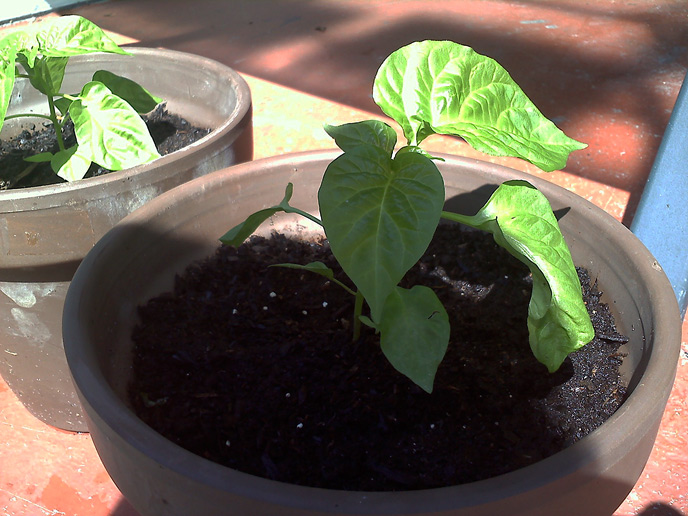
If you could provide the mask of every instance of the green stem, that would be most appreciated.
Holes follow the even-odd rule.
[[[5,121],[16,118],[25,117],[34,117],[47,119],[52,121],[52,120],[50,116],[36,113],[21,113],[19,114],[9,115],[4,118]]]
[[[475,216],[469,216],[457,214],[452,212],[442,211],[440,216],[445,219],[463,224],[473,228],[480,229],[479,224]]]
[[[48,102],[50,113],[49,119],[52,121],[55,131],[58,143],[58,146],[61,151],[65,151],[65,146],[62,134],[61,127],[57,114],[53,98],[51,95],[48,95]]]
[[[286,206],[282,206],[286,213],[293,213],[298,214],[314,222],[320,226],[324,228],[322,221],[316,217],[309,213],[299,209],[286,204]]]
[[[361,324],[360,317],[362,312],[364,297],[358,289],[355,295],[355,302],[353,318],[353,329],[354,327],[353,336],[353,342],[357,341],[360,337],[361,331]]]
[[[36,162],[29,165],[21,172],[18,175],[11,179],[9,184],[8,189],[13,187],[20,181],[34,170],[39,163]]]

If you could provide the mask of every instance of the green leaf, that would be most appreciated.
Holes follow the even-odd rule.
[[[325,125],[325,130],[328,135],[332,137],[339,148],[346,152],[351,150],[355,150],[360,144],[369,144],[382,149],[391,155],[396,144],[397,136],[394,130],[388,124],[378,121],[370,120],[366,121],[344,124],[339,126]]]
[[[285,194],[282,200],[278,205],[255,212],[242,222],[231,229],[222,236],[220,240],[223,244],[236,247],[240,245],[265,221],[277,213],[287,211],[289,207],[288,203],[293,194],[293,183],[288,183],[285,190]]]
[[[97,52],[104,52],[129,55],[129,53],[122,49],[95,24],[79,16],[64,16],[43,23],[39,26],[35,37],[39,45],[39,52],[45,57],[67,57]]]
[[[312,262],[305,265],[296,264],[290,263],[284,263],[271,265],[271,267],[277,267],[288,268],[307,271],[315,273],[325,277],[330,280],[334,279],[334,274],[332,269],[322,262],[316,261],[318,262]]]
[[[72,102],[73,101],[65,97],[59,97],[54,100],[54,105],[60,112],[63,116],[66,115]]]
[[[386,300],[378,327],[381,334],[381,349],[394,368],[406,376],[428,393],[432,392],[436,372],[446,352],[450,334],[450,326],[447,312],[433,290],[427,287],[417,285],[409,290],[397,286]]]
[[[54,155],[50,152],[45,152],[24,158],[24,161],[31,162],[41,163],[46,162],[50,162],[53,158]]]
[[[75,132],[81,155],[110,170],[121,170],[152,161],[160,156],[144,122],[128,103],[110,92],[102,83],[91,81],[84,86],[78,99],[74,101],[70,107],[70,114],[74,123]]]
[[[512,156],[524,159],[547,171],[563,169],[571,152],[588,146],[567,136],[542,114],[513,80],[505,69],[492,59],[477,53],[470,48],[450,41],[422,41],[403,47],[392,54],[383,62],[375,78],[373,97],[382,110],[401,125],[406,137],[412,145],[417,145],[425,138],[434,133],[460,136],[477,150],[496,156]]]
[[[356,293],[343,283],[334,278],[334,273],[332,269],[328,267],[323,263],[318,261],[319,262],[314,262],[304,265],[290,263],[286,263],[271,265],[271,267],[278,267],[289,268],[299,270],[303,270],[315,273],[323,276],[341,287],[355,297]]]
[[[104,70],[100,70],[94,73],[92,80],[103,83],[113,93],[126,101],[140,114],[147,113],[153,110],[163,99],[153,95],[133,80],[126,78]]]
[[[375,324],[369,317],[362,315],[360,317],[359,315],[359,320],[365,325],[375,330],[379,333],[378,325]]]
[[[11,33],[0,40],[0,130],[4,124],[4,121],[10,102],[15,80],[16,69],[15,64],[21,34],[17,33]]]
[[[368,302],[373,321],[379,320],[385,300],[411,266],[416,263],[428,246],[436,228],[444,201],[444,186],[441,174],[432,161],[417,153],[405,153],[392,160],[388,149],[363,144],[337,158],[327,167],[318,194],[322,220],[334,256]]]
[[[68,181],[75,181],[83,178],[87,172],[91,164],[91,160],[86,156],[81,153],[77,145],[56,153],[51,162],[51,166],[54,172],[60,177]]]
[[[408,145],[403,147],[398,150],[396,155],[398,156],[408,152],[409,153],[417,153],[422,155],[431,160],[439,161],[444,162],[444,158],[433,156],[419,146],[414,146]]]
[[[69,59],[65,57],[45,58],[36,59],[32,68],[24,55],[19,55],[18,60],[24,68],[29,76],[29,79],[33,87],[47,96],[54,96],[58,94],[62,84],[66,66]]]
[[[474,217],[445,213],[445,217],[492,233],[496,242],[529,267],[533,277],[533,290],[529,306],[528,322],[530,346],[537,359],[548,367],[551,372],[557,370],[568,354],[582,347],[594,337],[594,330],[581,295],[581,287],[571,255],[546,197],[534,187],[525,181],[516,180],[506,182],[499,187],[480,211]]]

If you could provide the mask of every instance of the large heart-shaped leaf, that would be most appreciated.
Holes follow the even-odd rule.
[[[528,266],[533,276],[533,289],[529,306],[528,322],[530,346],[537,359],[548,367],[549,371],[555,371],[569,354],[589,342],[594,336],[594,330],[581,295],[581,287],[571,255],[547,198],[527,181],[507,181],[499,187],[480,211],[475,216],[464,216],[444,212],[445,217],[492,233],[496,242]]]
[[[385,302],[378,328],[381,335],[381,348],[386,357],[395,368],[430,394],[432,390],[436,372],[446,352],[450,334],[450,326],[447,312],[433,290],[425,286],[416,285],[409,290],[399,287],[394,289]]]
[[[460,136],[476,149],[492,155],[520,157],[547,171],[564,168],[570,152],[587,146],[568,137],[541,113],[503,67],[492,59],[477,53],[470,48],[450,41],[421,41],[404,47],[391,54],[382,64],[375,79],[373,94],[375,100],[384,112],[399,123],[411,145],[417,145],[425,138],[434,133]]]
[[[433,162],[419,153],[403,153],[392,159],[388,149],[362,143],[334,160],[327,168],[318,193],[319,203],[323,224],[334,256],[368,302],[373,321],[379,320],[385,300],[411,266],[422,256],[434,234],[444,201],[444,184],[440,173]]]
[[[105,32],[92,22],[79,16],[63,16],[39,25],[35,36],[39,46],[39,50],[42,55],[48,57],[67,57],[96,52],[106,52],[128,55],[126,51],[120,48]]]
[[[149,162],[160,157],[145,123],[132,107],[125,101],[113,94],[101,83],[92,81],[84,86],[78,99],[71,103],[70,112],[74,125],[80,155],[110,170],[120,170]]]

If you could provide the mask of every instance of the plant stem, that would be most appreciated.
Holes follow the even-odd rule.
[[[299,209],[287,204],[283,209],[287,213],[293,213],[298,214],[314,222],[320,226],[324,228],[322,221],[316,217],[309,213]]]
[[[52,118],[50,116],[36,113],[21,113],[19,114],[9,115],[4,118],[5,121],[16,118],[25,117],[34,117],[47,119],[52,121]]]
[[[56,135],[59,149],[64,152],[65,146],[62,134],[62,127],[58,119],[53,98],[52,99],[52,95],[48,95],[48,103],[50,111],[50,115],[48,118],[52,121],[53,125]]]
[[[473,228],[479,229],[480,227],[479,222],[475,216],[469,216],[457,214],[452,212],[442,211],[440,216],[445,219],[463,224]]]
[[[25,177],[31,173],[36,167],[39,163],[35,162],[30,164],[15,177],[10,180],[8,187],[8,189],[14,186]]]
[[[364,300],[364,297],[358,289],[355,295],[355,302],[353,318],[353,329],[354,327],[353,336],[353,342],[357,341],[360,337],[361,331],[361,324],[360,317],[362,313],[362,309]]]

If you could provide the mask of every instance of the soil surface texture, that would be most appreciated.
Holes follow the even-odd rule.
[[[28,174],[22,175],[31,164],[23,159],[44,152],[56,153],[59,149],[54,129],[50,121],[34,127],[32,131],[24,130],[15,138],[0,141],[0,190],[30,187],[66,182],[54,173],[49,163],[39,163]],[[171,113],[162,104],[150,113],[142,115],[159,153],[165,155],[188,146],[209,133],[210,129],[193,126],[183,118]],[[66,148],[76,144],[73,126],[70,120],[65,126],[63,133]],[[84,177],[92,177],[112,172],[93,163]]]
[[[442,224],[426,254],[404,279],[402,285],[424,284],[433,287],[449,312],[452,334],[447,354],[438,371],[432,395],[426,393],[392,368],[381,352],[378,337],[366,326],[360,341],[352,342],[353,297],[324,277],[312,273],[267,265],[289,262],[303,264],[320,260],[335,270],[335,277],[350,285],[330,254],[327,242],[303,243],[276,234],[268,240],[256,236],[239,248],[220,247],[214,257],[192,265],[176,279],[175,292],[163,294],[139,308],[141,320],[134,332],[135,350],[134,378],[130,385],[130,399],[140,417],[161,434],[198,455],[247,473],[290,483],[346,490],[409,490],[461,484],[502,474],[538,461],[569,446],[599,426],[619,407],[626,395],[617,371],[623,357],[618,348],[626,339],[617,333],[612,317],[586,272],[579,269],[585,299],[598,336],[589,345],[571,355],[553,375],[531,355],[525,319],[532,285],[528,269],[495,244],[490,235]]]

